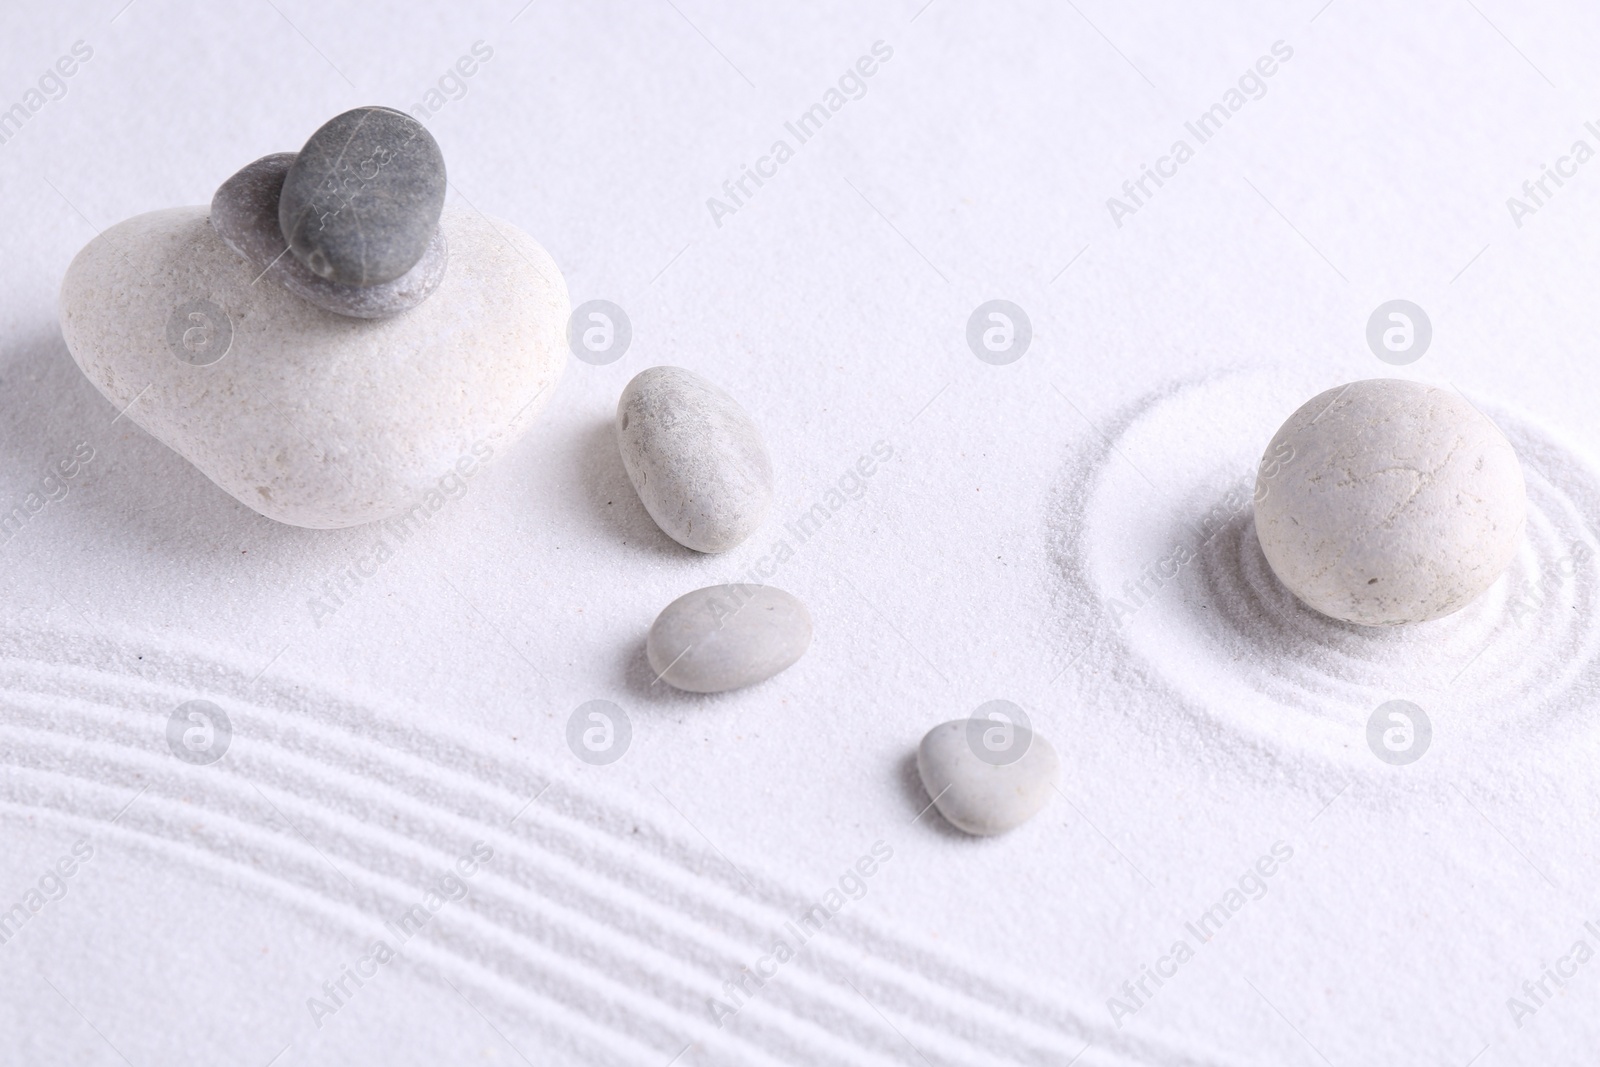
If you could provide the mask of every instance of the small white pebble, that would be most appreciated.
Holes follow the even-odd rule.
[[[988,836],[1003,833],[1024,823],[1044,807],[1054,789],[1059,774],[1059,760],[1053,746],[1026,727],[1014,727],[1003,749],[994,752],[984,745],[983,733],[1003,729],[1001,724],[988,720],[959,719],[941,724],[927,733],[918,748],[917,768],[926,792],[945,819],[967,834]]]
[[[812,635],[812,621],[804,605],[791,594],[770,586],[735,584],[708,587],[688,593],[669,604],[652,624],[646,643],[647,660],[658,677],[676,688],[703,693],[719,692],[751,685],[770,678],[797,662],[808,648]]]

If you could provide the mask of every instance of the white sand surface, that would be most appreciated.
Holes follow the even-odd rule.
[[[1518,221],[1505,202],[1592,133],[1600,14],[1573,4],[974,3],[963,0],[812,4],[485,2],[422,6],[70,2],[0,10],[0,113],[81,39],[93,52],[0,148],[0,507],[47,500],[0,543],[0,904],[54,895],[0,949],[0,1064],[1022,1064],[1047,1065],[1584,1064],[1599,1043],[1597,935],[1597,681],[1596,244],[1600,239],[1600,163],[1586,163]],[[537,425],[374,569],[378,530],[294,530],[249,512],[109,405],[71,364],[55,320],[64,267],[95,232],[143,211],[207,201],[223,178],[355,105],[415,106],[478,41],[492,51],[427,120],[450,166],[452,204],[516,222],[561,264],[575,305],[604,298],[627,310],[633,343],[615,363],[573,362]],[[1530,533],[1506,578],[1459,615],[1405,631],[1365,632],[1311,615],[1275,584],[1235,499],[1276,427],[1305,399],[1340,382],[1392,373],[1457,388],[1503,427],[1527,466]],[[761,425],[778,475],[772,519],[744,546],[720,558],[686,552],[655,529],[626,482],[610,425],[622,385],[652,364],[688,366],[730,391]],[[793,550],[769,580],[805,600],[817,627],[808,656],[761,687],[710,697],[664,691],[644,665],[643,635],[660,608],[690,588],[742,579],[783,541]],[[924,811],[913,755],[923,732],[995,698],[1018,702],[1062,755],[1061,795],[1017,832],[976,841]],[[1106,207],[1281,40],[1293,55],[1120,226]],[[893,55],[730,214],[707,208],[880,40]],[[1395,297],[1426,309],[1434,339],[1420,361],[1391,368],[1366,348],[1367,317]],[[567,748],[568,716],[592,699],[622,707],[633,735],[621,760],[590,766]],[[1021,359],[996,366],[967,347],[968,316],[993,298],[1024,308],[1033,337]],[[233,737],[220,762],[190,765],[167,747],[169,716],[191,699],[224,709]],[[1368,747],[1367,720],[1391,699],[1425,710],[1432,742],[1415,763],[1386,763]],[[1126,617],[1110,605],[1182,541],[1195,557]],[[794,958],[771,970],[773,943],[833,891],[840,907]],[[381,939],[398,951],[323,1014],[313,1005]],[[729,1018],[714,1008],[745,966],[773,975]],[[401,943],[386,925],[427,904],[427,921]],[[821,501],[829,516],[802,538],[789,527]],[[81,840],[92,858],[51,874]],[[1222,903],[1209,941],[1189,930]],[[72,454],[72,479],[44,482]]]

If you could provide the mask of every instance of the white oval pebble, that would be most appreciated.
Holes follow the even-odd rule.
[[[1042,736],[1018,725],[1016,742],[1027,744],[1022,756],[1009,763],[998,764],[979,757],[972,744],[970,719],[958,719],[938,725],[925,735],[917,752],[917,768],[925,789],[942,815],[956,828],[973,835],[995,835],[1011,830],[1034,816],[1048,801],[1059,775],[1059,759],[1053,748]]]
[[[702,377],[682,368],[663,366],[645,370],[631,380],[620,397],[617,410],[617,435],[624,467],[648,513],[666,534],[689,549],[711,553],[733,548],[747,538],[764,520],[774,491],[771,462],[757,426],[732,397]]]
[[[1261,548],[1278,579],[1305,603],[1330,617],[1363,625],[1394,625],[1435,619],[1459,610],[1497,581],[1517,549],[1525,521],[1525,485],[1514,448],[1492,422],[1455,391],[1399,379],[1373,379],[1326,391],[1297,410],[1275,435],[1262,460],[1257,479],[1255,525]]]
[[[677,688],[700,693],[720,692],[751,685],[776,675],[799,660],[808,648],[812,635],[812,621],[804,605],[791,594],[770,586],[735,584],[703,588],[681,596],[666,607],[651,626],[646,643],[647,660],[658,677]]]
[[[446,210],[440,222],[457,252],[433,297],[403,315],[369,321],[326,312],[277,285],[254,283],[261,271],[226,245],[209,222],[206,207],[183,207],[144,214],[110,227],[78,253],[61,284],[60,321],[67,347],[83,372],[119,411],[173,449],[241,503],[274,520],[303,527],[337,528],[439,508],[489,456],[505,450],[532,424],[566,366],[568,298],[561,274],[544,249],[515,226],[468,211]],[[184,350],[189,335],[218,338],[218,359],[201,365]]]

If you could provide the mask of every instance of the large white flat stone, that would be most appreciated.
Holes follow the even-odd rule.
[[[426,303],[392,318],[362,321],[325,311],[271,283],[253,284],[259,271],[222,242],[208,222],[206,207],[181,207],[136,216],[105,231],[74,258],[61,288],[60,321],[68,347],[85,374],[125,416],[177,451],[237,500],[275,520],[303,527],[338,528],[388,518],[414,505],[480,443],[499,453],[528,427],[550,397],[565,365],[568,294],[561,273],[542,247],[511,224],[448,208],[441,219],[452,253],[445,279]]]

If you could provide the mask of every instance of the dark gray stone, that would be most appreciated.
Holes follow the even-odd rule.
[[[421,259],[437,227],[446,192],[446,171],[441,151],[430,133],[414,118],[388,107],[364,107],[345,112],[322,126],[308,140],[285,176],[279,201],[279,223],[293,255],[319,276],[343,284],[366,286],[391,281],[406,273]]]
[[[345,285],[320,278],[288,251],[279,222],[278,208],[282,184],[296,157],[296,153],[276,153],[253,162],[224,182],[214,195],[210,213],[211,224],[223,241],[262,272],[257,284],[270,281],[316,305],[337,314],[366,319],[384,318],[411,309],[426,300],[443,281],[448,257],[443,228],[437,227],[421,259],[408,271],[392,281],[370,286]]]

